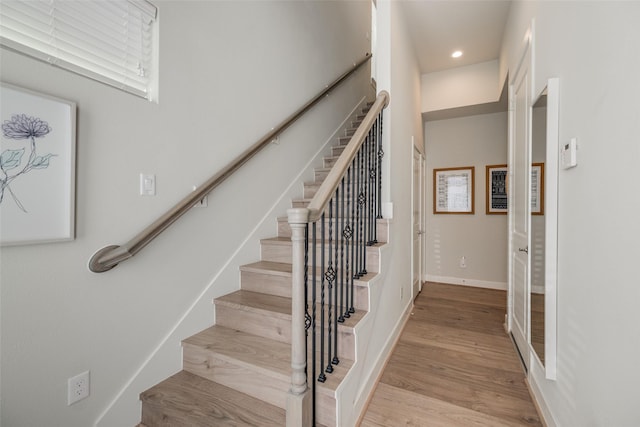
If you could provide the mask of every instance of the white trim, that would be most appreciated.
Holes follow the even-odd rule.
[[[538,409],[539,414],[542,418],[543,424],[547,427],[557,427],[558,425],[551,412],[549,409],[549,407],[544,399],[544,395],[537,383],[535,377],[530,372],[528,379],[529,389],[535,404]]]
[[[453,277],[430,275],[432,274],[426,274],[426,280],[430,282],[434,282],[457,285],[476,287],[491,289],[502,290],[506,291],[508,286],[507,282],[485,281],[483,280]]]

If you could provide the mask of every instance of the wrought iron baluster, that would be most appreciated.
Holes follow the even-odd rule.
[[[345,289],[345,249],[346,241],[344,236],[345,224],[345,220],[344,216],[345,212],[345,177],[342,177],[340,185],[341,190],[340,193],[340,227],[339,227],[341,239],[340,240],[340,278],[339,293],[340,297],[339,310],[340,315],[338,319],[340,323],[344,323]]]
[[[325,372],[329,373],[333,372],[332,361],[331,363],[332,347],[332,329],[333,325],[332,320],[332,310],[333,302],[332,304],[333,285],[335,278],[335,271],[333,267],[332,250],[333,230],[333,205],[334,201],[333,198],[329,202],[329,212],[328,257],[328,266],[325,274],[328,285],[328,320],[327,324],[328,334],[327,349],[328,347],[327,356],[327,364]],[[323,252],[325,250],[323,246]]]
[[[336,280],[340,273],[339,262],[339,249],[338,251],[339,242],[340,228],[338,227],[339,217],[339,188],[337,188],[334,197],[335,216],[334,247],[335,251],[334,256],[335,258]],[[338,352],[338,317],[339,313],[338,298],[338,285],[334,278],[334,321],[333,326],[334,338],[333,353],[332,364],[336,365],[340,362],[337,356]]]
[[[352,284],[353,280],[350,268],[350,249],[352,233],[352,229],[350,225],[351,220],[349,216],[350,212],[351,198],[351,177],[352,165],[347,170],[346,177],[347,181],[346,186],[347,190],[346,199],[346,213],[343,208],[343,220],[345,224],[343,231],[343,235],[345,250],[345,280],[346,280],[344,292],[345,292],[345,302],[343,318],[349,318],[350,316],[349,312],[350,302],[349,297],[350,285]]]
[[[356,255],[355,257],[356,248],[355,244],[357,237],[355,226],[356,188],[357,190],[356,178],[357,162],[355,157],[352,161],[350,174],[351,192],[350,202],[351,206],[349,221],[351,228],[350,232],[351,246],[351,268],[349,277],[351,288],[351,300],[349,312],[351,312],[354,305],[353,298],[354,300],[354,283],[356,271]]]
[[[325,333],[324,329],[325,321],[325,274],[324,276],[325,258],[324,248],[325,242],[325,215],[323,212],[320,219],[321,223],[321,249],[320,247],[321,267],[320,271],[321,277],[321,297],[320,314],[321,318],[320,325],[320,373],[318,377],[319,382],[326,382],[326,377],[324,373],[324,355]]]
[[[365,150],[361,147],[359,154],[361,161],[361,167],[360,171],[361,179],[360,185],[361,189],[358,199],[359,207],[359,215],[360,239],[358,243],[360,248],[360,254],[361,258],[360,265],[360,269],[358,273],[359,278],[363,276],[367,273],[366,268],[366,245],[365,222],[365,208],[366,198],[365,187],[366,183],[365,170],[366,164],[364,154],[365,156]],[[365,141],[365,145],[368,138],[368,136]]]

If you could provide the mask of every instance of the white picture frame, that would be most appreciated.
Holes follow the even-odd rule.
[[[76,115],[76,103],[0,82],[0,121],[2,128],[0,135],[0,242],[1,246],[43,243],[74,240],[75,236]]]

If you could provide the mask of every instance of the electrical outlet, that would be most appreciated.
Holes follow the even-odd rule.
[[[90,390],[90,371],[86,371],[73,377],[68,379],[68,405],[71,405],[89,396]]]
[[[400,299],[403,300],[403,288],[400,288]]]
[[[465,256],[462,256],[460,259],[459,264],[460,268],[466,268],[466,260]]]

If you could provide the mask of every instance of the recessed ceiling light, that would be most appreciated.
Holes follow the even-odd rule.
[[[451,56],[453,58],[458,58],[462,56],[463,54],[463,52],[459,50],[455,51],[454,51]]]

